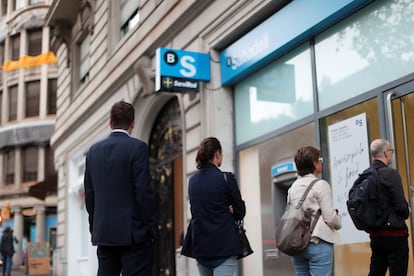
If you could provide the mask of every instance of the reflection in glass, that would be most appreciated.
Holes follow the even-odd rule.
[[[235,91],[236,133],[236,143],[241,144],[286,125],[313,113],[313,105],[310,52],[307,44],[298,48],[294,51],[267,66],[236,85]]]
[[[319,98],[319,108],[324,109],[338,103],[408,74],[413,71],[414,53],[414,31],[412,27],[414,23],[414,5],[411,0],[400,0],[390,1],[382,0],[375,2],[367,8],[336,25],[316,38],[315,51]]]

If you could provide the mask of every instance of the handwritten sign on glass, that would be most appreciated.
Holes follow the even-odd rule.
[[[369,153],[368,130],[367,126],[366,113],[361,114],[328,126],[328,132],[329,154],[331,177],[330,183],[332,184],[333,200],[334,208],[337,208],[342,218],[342,227],[339,231],[341,237],[342,243],[346,244],[350,243],[365,242],[370,241],[367,233],[356,229],[348,213],[346,205],[349,191],[358,175],[360,173],[369,166]]]

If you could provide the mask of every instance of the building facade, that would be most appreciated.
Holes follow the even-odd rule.
[[[122,99],[133,103],[136,109],[136,125],[133,135],[147,142],[150,149],[151,172],[157,188],[160,213],[159,224],[160,236],[157,244],[156,275],[196,275],[194,260],[179,255],[181,241],[190,217],[187,196],[187,180],[195,171],[195,157],[199,141],[208,136],[216,136],[222,141],[225,157],[222,169],[236,172],[247,207],[245,227],[255,253],[241,261],[239,275],[292,275],[293,268],[288,257],[275,249],[274,230],[284,210],[287,190],[296,177],[293,157],[297,148],[306,145],[315,145],[321,148],[324,159],[323,177],[332,185],[334,204],[341,212],[344,227],[340,231],[343,240],[335,246],[335,275],[368,273],[370,253],[369,237],[353,226],[345,207],[346,195],[358,173],[369,166],[369,141],[378,137],[389,139],[396,149],[394,166],[402,176],[405,194],[411,206],[412,202],[412,134],[414,77],[413,30],[414,6],[409,0],[281,1],[144,0],[140,1],[94,0],[77,1],[53,0],[45,23],[54,30],[51,44],[58,57],[57,114],[55,131],[51,139],[58,176],[58,213],[57,248],[54,254],[54,271],[56,275],[95,275],[97,267],[96,248],[91,246],[83,197],[84,156],[90,145],[109,134],[109,110],[113,103]],[[158,90],[160,58],[156,54],[160,47],[209,54],[210,79],[198,83],[198,91]],[[410,229],[410,253],[409,272],[413,272],[412,233],[413,217],[406,221]]]
[[[48,1],[22,0],[2,0],[0,8],[0,61],[1,65],[0,78],[0,208],[2,208],[2,223],[1,230],[8,226],[13,227],[15,235],[19,241],[17,252],[14,256],[14,265],[19,266],[25,262],[27,242],[48,242],[51,252],[55,248],[57,217],[57,175],[54,167],[53,152],[50,146],[50,139],[54,130],[56,113],[57,69],[55,55],[49,50],[50,28],[45,25],[45,17],[49,8]]]

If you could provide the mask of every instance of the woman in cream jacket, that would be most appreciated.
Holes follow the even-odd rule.
[[[320,208],[321,214],[312,233],[312,237],[310,242],[304,251],[301,254],[291,257],[296,271],[296,275],[301,276],[315,275],[319,276],[324,275],[332,275],[333,263],[333,244],[340,241],[339,233],[335,230],[341,229],[341,220],[338,214],[338,211],[333,208],[333,204],[331,188],[327,181],[320,179],[314,185],[310,191],[302,206],[305,210],[311,207],[314,216]],[[295,205],[297,204],[308,186],[322,171],[322,159],[319,149],[311,146],[307,146],[299,149],[296,153],[295,158],[296,169],[299,175],[298,179],[293,183],[288,192],[288,202]]]

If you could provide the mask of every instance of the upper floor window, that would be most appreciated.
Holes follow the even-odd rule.
[[[25,109],[25,115],[26,117],[30,117],[39,116],[40,104],[40,82],[38,81],[34,81],[30,82],[27,82],[25,88],[26,92]]]
[[[89,55],[90,57],[90,36],[89,34],[80,42],[79,47],[79,79],[80,85],[84,84],[85,82],[89,80],[90,60]]]
[[[0,42],[0,66],[3,65],[5,60],[4,59],[4,54],[5,56],[4,50],[5,52],[4,47],[4,42]]]
[[[11,59],[14,60],[18,60],[20,56],[20,33],[15,35],[14,35],[10,37],[11,41],[10,40],[11,48]]]
[[[48,82],[48,87],[47,94],[48,92],[47,103],[47,114],[52,115],[52,114],[56,114],[56,105],[57,97],[56,99],[57,87],[57,79],[49,79]]]
[[[17,95],[18,93],[18,89],[17,85],[15,85],[9,87],[9,101],[8,105],[9,109],[9,121],[13,121],[17,120],[17,99],[18,99]]]
[[[0,107],[2,107],[3,101],[3,92],[4,91],[0,90]],[[2,123],[2,108],[0,108],[0,126]]]
[[[139,1],[135,0],[121,0],[120,2],[119,0],[120,10],[120,33],[121,37],[125,36],[125,34],[139,23]]]
[[[14,10],[19,10],[17,9],[23,8],[23,6],[24,0],[14,0]]]
[[[33,146],[29,146],[24,148],[23,149],[23,182],[28,182],[35,181],[37,180],[38,160],[38,147]]]
[[[28,30],[27,35],[28,33],[28,55],[31,56],[36,56],[40,54],[41,54],[42,48],[42,29],[31,29],[33,30]]]
[[[56,173],[56,171],[54,165],[54,154],[52,148],[49,146],[47,146],[45,150],[45,175],[48,176],[55,175]]]
[[[15,152],[14,150],[10,150],[4,153],[4,163],[5,167],[4,169],[5,173],[5,177],[4,181],[6,185],[14,184],[15,176]]]

